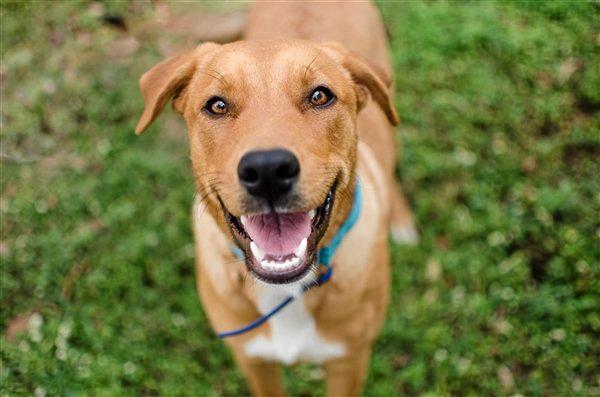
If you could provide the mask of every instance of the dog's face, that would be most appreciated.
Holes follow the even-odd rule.
[[[394,125],[398,120],[390,101],[386,80],[376,68],[335,44],[317,44],[301,41],[250,41],[222,45],[208,43],[187,54],[167,60],[153,68],[142,77],[141,86],[147,105],[135,131],[140,133],[149,125],[169,99],[174,97],[173,107],[185,117],[188,128],[192,162],[199,193],[223,229],[227,229],[245,254],[247,268],[259,279],[272,283],[287,283],[300,279],[315,266],[318,244],[327,231],[335,209],[351,206],[350,191],[353,185],[357,143],[356,116],[370,93]]]

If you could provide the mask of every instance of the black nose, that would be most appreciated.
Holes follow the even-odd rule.
[[[247,190],[251,195],[264,198],[272,205],[283,196],[289,192],[298,179],[300,171],[300,165],[295,155],[287,150],[279,149],[264,151],[254,151],[246,153],[241,159],[238,165],[238,175],[240,182]]]

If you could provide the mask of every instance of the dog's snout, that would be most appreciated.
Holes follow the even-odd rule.
[[[258,151],[252,151],[245,154],[241,159],[238,165],[238,176],[241,184],[251,195],[264,198],[272,204],[290,191],[298,179],[300,172],[300,165],[295,155],[289,151],[284,149],[274,149],[276,150]]]

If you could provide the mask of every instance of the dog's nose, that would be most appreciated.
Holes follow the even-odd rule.
[[[264,198],[272,204],[290,191],[298,179],[300,171],[300,165],[295,155],[288,150],[280,149],[260,151],[252,151],[245,154],[241,159],[238,165],[238,175],[240,182],[251,195]]]

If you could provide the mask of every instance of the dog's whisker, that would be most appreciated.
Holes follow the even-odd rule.
[[[205,69],[198,69],[198,71],[211,77],[212,77],[218,81],[223,86],[227,86],[228,84],[223,75],[212,69],[208,68]],[[212,73],[209,72],[214,72]]]
[[[304,74],[303,76],[303,80],[306,80],[306,76],[312,65],[323,51],[321,47],[313,59],[309,62],[305,68]]]
[[[224,84],[228,85],[229,83],[223,74],[222,74],[218,71],[213,68],[207,67],[205,68],[209,70],[210,71],[215,73],[220,77],[218,77]]]

